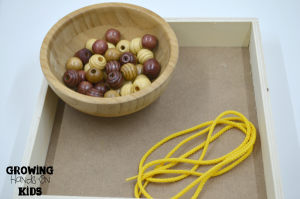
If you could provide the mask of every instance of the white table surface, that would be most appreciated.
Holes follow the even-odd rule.
[[[271,99],[279,156],[284,194],[286,199],[293,199],[300,198],[300,102],[300,76],[300,60],[300,38],[300,1],[263,1],[259,0],[235,1],[231,0],[223,1],[179,1],[175,0],[169,1],[156,0],[148,1],[133,0],[123,1],[148,8],[163,17],[255,17],[259,19],[265,60]],[[66,0],[62,1],[54,0],[49,1],[31,0],[24,1],[8,0],[0,0],[0,40],[1,74],[0,83],[1,87],[0,102],[0,152],[1,156],[0,167],[0,198],[11,198],[14,186],[10,184],[10,177],[5,171],[7,166],[16,166],[21,164],[22,157],[36,104],[43,75],[40,68],[39,57],[40,46],[48,30],[62,17],[75,10],[88,5],[104,2],[100,0],[84,0],[76,1]]]

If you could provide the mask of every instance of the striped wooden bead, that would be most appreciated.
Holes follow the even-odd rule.
[[[97,54],[93,55],[89,60],[89,64],[91,68],[97,68],[101,70],[103,70],[105,67],[107,62],[106,61],[105,57],[101,55]]]
[[[120,93],[121,96],[129,95],[133,93],[133,92],[132,88],[133,84],[126,84],[122,86]]]
[[[138,37],[138,38],[133,39],[130,43],[130,52],[131,52],[136,55],[143,47],[142,48],[141,38]]]
[[[117,71],[116,71],[109,73],[107,77],[106,82],[110,88],[114,89],[118,89],[119,88],[123,85],[124,79],[121,73]]]
[[[102,93],[98,90],[94,88],[91,89],[86,92],[86,95],[96,97],[103,97],[103,93]]]
[[[129,52],[125,52],[123,53],[122,53],[119,59],[121,65],[128,64],[126,63],[131,63],[135,65],[137,61],[136,58],[136,57],[133,53]]]
[[[131,63],[126,63],[128,64],[124,64],[121,68],[120,71],[124,77],[127,81],[134,79],[137,75],[137,69],[135,65]]]
[[[66,86],[69,87],[74,87],[78,85],[79,83],[79,77],[77,71],[73,70],[74,69],[70,69],[66,71],[63,76],[63,80]]]
[[[153,52],[147,49],[142,49],[138,52],[137,57],[140,64],[145,64],[143,63],[149,59],[154,58],[154,56]]]
[[[121,64],[117,61],[109,61],[106,65],[106,74],[108,74],[114,71],[118,71],[119,72],[121,68]]]

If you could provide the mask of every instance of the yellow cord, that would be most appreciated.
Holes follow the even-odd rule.
[[[150,182],[161,183],[175,182],[183,179],[191,175],[198,176],[198,178],[172,198],[179,198],[196,185],[199,184],[192,198],[193,199],[197,198],[201,191],[205,183],[208,179],[222,174],[230,170],[244,160],[251,154],[256,138],[256,130],[253,124],[247,120],[245,116],[238,112],[234,111],[226,111],[221,114],[213,121],[206,122],[191,128],[171,135],[165,138],[151,148],[142,158],[139,165],[139,172],[137,176],[126,179],[126,182],[137,178],[137,181],[134,192],[136,198],[140,198],[141,194],[148,198],[152,198],[150,194],[145,189]],[[209,144],[225,132],[232,128],[237,128],[244,132],[246,136],[244,141],[236,149],[225,155],[216,159],[208,160],[203,160],[208,148]],[[152,161],[144,165],[145,162],[148,156],[161,145],[170,140],[177,137],[194,131],[203,127],[207,127],[205,129],[187,138],[181,142],[167,154],[167,156],[163,159]],[[207,140],[196,147],[177,158],[171,158],[172,155],[183,145],[189,141],[208,132]],[[195,165],[191,170],[175,170],[169,169],[179,163],[186,163]],[[204,173],[196,172],[196,169],[201,165],[211,165],[214,164],[216,165]],[[198,160],[187,159],[188,157],[203,148],[203,152]],[[154,178],[154,176],[159,174],[180,174],[176,177],[166,178]],[[217,133],[212,136],[214,129],[217,124],[226,124],[226,126]],[[156,165],[154,169],[155,170],[144,172],[150,167]],[[239,117],[229,117],[223,118],[223,116],[233,114]]]

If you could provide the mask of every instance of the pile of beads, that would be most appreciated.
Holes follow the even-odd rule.
[[[147,34],[140,38],[136,38],[131,41],[121,40],[121,35],[119,31],[114,29],[109,29],[105,35],[105,40],[89,39],[86,43],[86,47],[75,53],[74,57],[70,58],[67,62],[66,66],[67,70],[63,76],[63,80],[66,86],[73,88],[79,93],[90,96],[97,97],[115,97],[129,95],[145,88],[151,84],[151,80],[157,78],[160,72],[160,64],[154,57],[154,55],[151,50],[157,46],[157,40],[155,36]]]

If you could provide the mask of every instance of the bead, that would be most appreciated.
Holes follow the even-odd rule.
[[[79,83],[83,81],[84,81],[88,80],[86,78],[86,72],[84,70],[81,70],[77,71],[79,78]]]
[[[91,68],[99,68],[97,69],[103,70],[105,67],[106,63],[107,63],[105,58],[102,55],[96,54],[92,56],[89,61],[89,64]]]
[[[113,60],[118,61],[121,55],[121,52],[115,48],[110,48],[112,49],[108,49],[105,54],[106,61],[108,62]]]
[[[106,65],[106,73],[108,74],[114,71],[116,71],[120,72],[121,66],[121,64],[117,61],[109,61]]]
[[[67,70],[71,69],[76,70],[81,70],[83,66],[83,64],[81,60],[77,57],[74,57],[70,58],[67,62],[66,66]]]
[[[95,84],[94,88],[100,91],[100,93],[104,94],[103,95],[108,91],[110,90],[108,86],[107,86],[105,82],[100,82],[96,84]]]
[[[107,74],[105,70],[101,71],[103,72],[103,80],[104,82],[107,78]]]
[[[123,85],[124,79],[121,73],[117,71],[116,71],[109,73],[107,77],[106,81],[109,87],[113,89],[117,89],[119,88]]]
[[[87,91],[93,88],[93,84],[87,81],[83,81],[79,83],[78,87],[77,92],[85,95]]]
[[[131,63],[135,65],[136,63],[136,57],[133,53],[129,52],[125,52],[123,53],[122,53],[120,57],[120,61],[121,65],[123,65],[127,63]]]
[[[91,68],[88,62],[84,67],[84,71],[86,72]]]
[[[134,79],[137,75],[137,70],[135,65],[131,63],[126,63],[128,64],[124,64],[121,68],[120,71],[122,75],[123,75],[126,80],[130,80]]]
[[[137,64],[139,65],[136,65],[137,75],[143,74],[143,67],[145,67],[141,64]]]
[[[100,82],[102,80],[103,76],[103,75],[102,71],[97,68],[91,68],[87,71],[86,76],[88,81],[94,84]]]
[[[106,32],[105,37],[106,41],[115,45],[116,44],[120,41],[121,35],[119,31],[114,29],[110,29]]]
[[[149,59],[144,63],[143,67],[143,71],[146,76],[151,79],[155,79],[159,74],[160,70],[160,66],[157,60],[155,59]]]
[[[141,38],[137,38],[133,39],[130,43],[130,52],[131,52],[136,55],[138,52],[138,51],[142,49],[143,47],[142,48]]]
[[[89,39],[86,44],[86,49],[90,50],[93,54],[94,53],[92,49],[92,47],[95,41],[97,41],[97,39]]]
[[[122,40],[116,45],[116,49],[117,49],[122,53],[131,51],[129,50],[130,42],[126,40]]]
[[[74,87],[78,85],[79,81],[79,79],[77,71],[72,69],[70,69],[66,71],[63,76],[63,80],[66,86],[70,87]]]
[[[88,96],[97,97],[103,97],[103,96],[102,92],[101,94],[99,90],[93,88],[89,90],[86,92],[87,97]]]
[[[108,47],[108,49],[112,48],[116,48],[115,45],[108,42],[107,41]]]
[[[96,54],[104,55],[104,54],[108,48],[108,46],[106,42],[102,40],[98,40],[96,41],[95,41],[92,47],[93,52]]]
[[[119,97],[120,96],[118,92],[114,90],[109,90],[111,91],[107,91],[104,96],[106,98]]]
[[[148,77],[143,74],[138,75],[135,79],[136,80],[140,78],[144,78],[148,79]]]
[[[89,60],[93,54],[92,53],[91,51],[85,48],[84,48],[79,51],[75,53],[75,57],[77,57],[81,60],[84,65],[89,62]]]
[[[123,86],[122,87],[120,93],[121,97],[122,96],[128,95],[133,93],[133,89],[132,88],[133,84],[127,84]]]
[[[133,84],[133,89],[132,87],[133,93],[134,93],[141,90],[145,88],[151,84],[150,80],[147,78],[139,78],[135,80]]]
[[[137,58],[140,64],[145,64],[143,63],[149,59],[154,58],[154,56],[153,52],[147,49],[142,49],[138,52],[137,57]]]
[[[156,37],[152,35],[147,34],[143,36],[142,39],[141,44],[142,42],[142,47],[147,49],[151,50],[157,45],[157,41]]]

